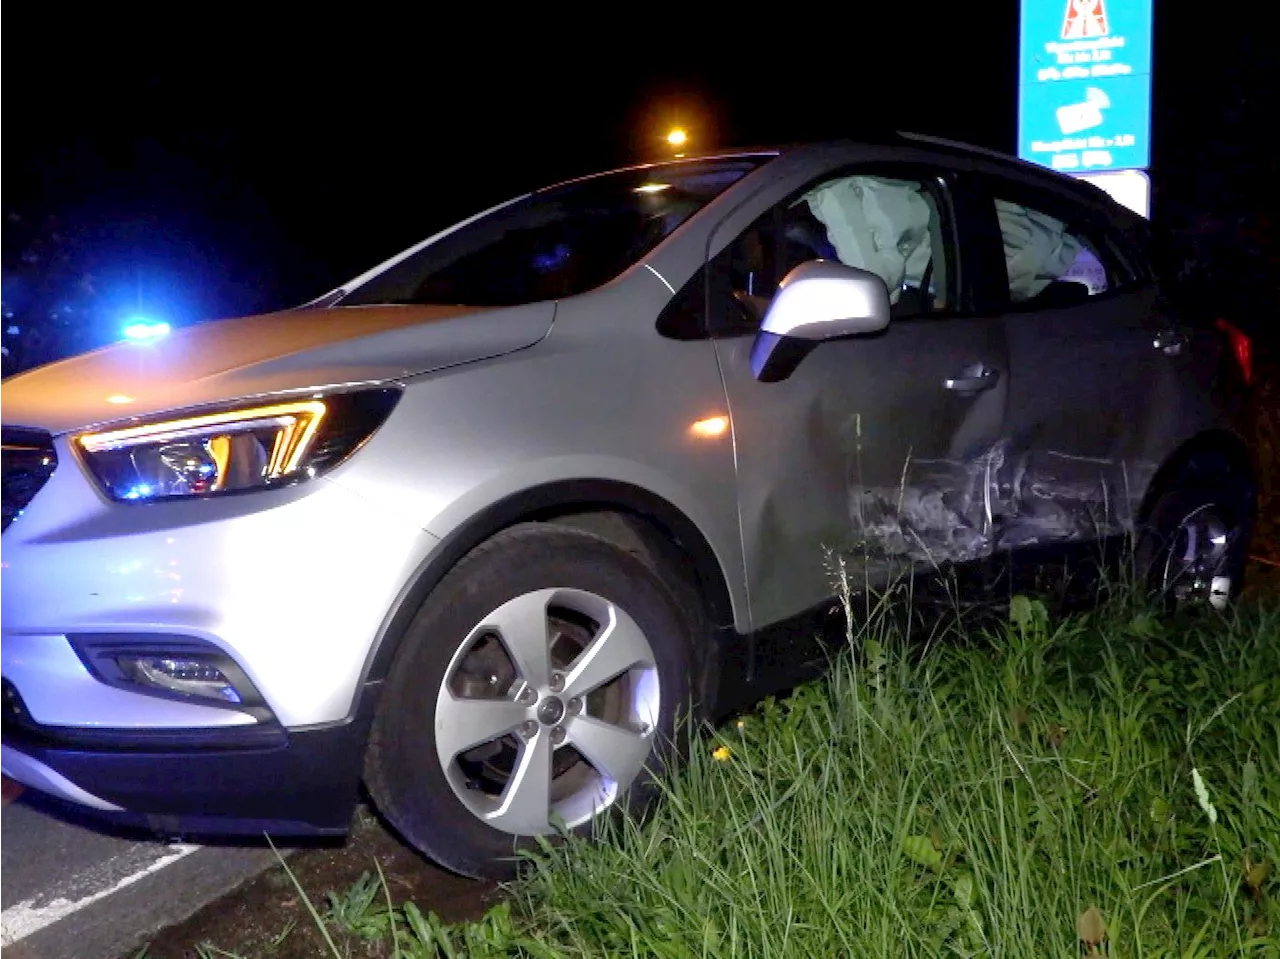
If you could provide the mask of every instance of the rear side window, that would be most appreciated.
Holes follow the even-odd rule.
[[[1099,235],[1072,225],[1065,220],[1019,202],[996,198],[995,206],[1004,254],[1009,304],[1020,309],[1047,308],[1070,305],[1107,293],[1123,284],[1126,279],[1111,251]]]
[[[998,259],[1004,260],[1004,275],[986,286],[990,295],[1004,300],[1006,308],[1020,311],[1062,309],[1135,286],[1146,273],[1133,260],[1132,243],[1121,241],[1121,223],[1109,220],[1104,207],[1096,207],[1055,192],[989,175],[979,175],[980,195],[986,196],[987,212],[980,215],[989,246],[998,242],[1003,256],[989,261],[988,269],[998,270]]]

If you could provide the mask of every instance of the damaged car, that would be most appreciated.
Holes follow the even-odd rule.
[[[831,550],[853,565],[862,588],[880,589],[901,576],[1009,562],[1051,546],[1095,551],[1128,541],[1140,580],[1169,603],[1224,607],[1239,590],[1256,496],[1249,452],[1234,422],[1251,355],[1240,331],[1184,312],[1150,264],[1148,224],[1089,185],[994,153],[917,135],[688,158],[588,176],[513,199],[432,237],[302,308],[182,328],[150,343],[124,343],[15,376],[3,386],[3,773],[28,786],[161,833],[343,834],[362,791],[411,844],[461,874],[507,874],[514,852],[562,829],[589,831],[600,816],[645,808],[689,718],[712,718],[778,687],[814,659],[807,643],[832,610]]]

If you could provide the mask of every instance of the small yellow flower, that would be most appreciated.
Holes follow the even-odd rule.
[[[739,719],[736,723],[736,728],[740,731],[744,730],[746,725],[745,720]]]
[[[717,761],[726,761],[730,756],[730,750],[727,746],[721,745],[712,751],[712,757]]]

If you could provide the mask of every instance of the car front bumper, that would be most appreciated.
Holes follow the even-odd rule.
[[[137,504],[111,503],[100,494],[63,441],[58,441],[58,468],[3,534],[3,577],[0,598],[0,665],[6,689],[3,744],[5,776],[112,816],[129,814],[194,821],[213,816],[219,832],[242,820],[255,830],[266,822],[299,827],[290,831],[341,831],[349,820],[368,723],[361,720],[368,664],[391,610],[439,541],[404,518],[342,488],[338,474],[282,489],[195,500]],[[220,702],[111,682],[86,659],[85,644],[194,645],[226,659],[253,693],[252,702]],[[11,716],[8,689],[22,706]]]
[[[91,815],[106,823],[137,827],[168,835],[216,834],[339,835],[347,831],[357,799],[363,753],[377,690],[369,690],[357,715],[342,722],[304,730],[286,731],[277,726],[238,727],[231,731],[185,731],[177,737],[144,733],[99,731],[89,735],[42,729],[22,722],[6,711],[0,761],[4,775],[32,788],[93,811]]]

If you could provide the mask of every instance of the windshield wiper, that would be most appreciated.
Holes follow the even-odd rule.
[[[344,287],[312,300],[291,309],[296,310],[323,309],[334,305],[349,293]]]

